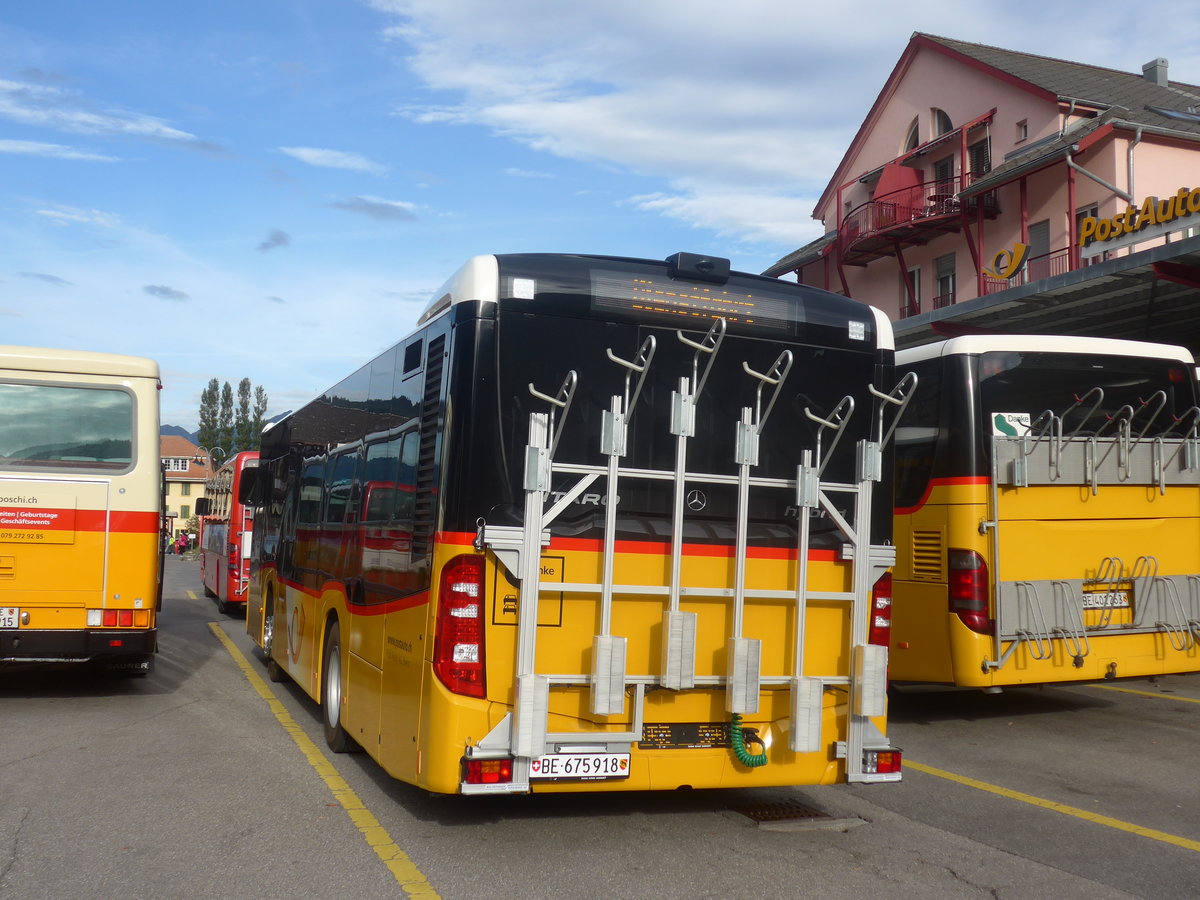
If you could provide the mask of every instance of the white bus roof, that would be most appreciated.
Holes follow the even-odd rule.
[[[156,361],[148,358],[97,352],[4,345],[0,345],[0,370],[12,370],[94,375],[159,378],[159,367]]]
[[[977,335],[963,336],[898,351],[896,357],[896,366],[903,365],[943,356],[976,354],[995,351],[1007,352],[1020,351],[1052,353],[1067,353],[1158,358],[1176,360],[1190,366],[1194,364],[1192,354],[1185,348],[1179,346],[1119,339],[1054,335]]]

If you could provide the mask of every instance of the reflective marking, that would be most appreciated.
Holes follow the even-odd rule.
[[[252,687],[267,704],[281,725],[293,740],[370,846],[392,873],[395,879],[409,897],[434,898],[439,897],[424,875],[408,856],[394,841],[354,791],[348,785],[321,751],[303,731],[268,685],[216,622],[210,622],[209,627],[225,647]]]
[[[904,768],[928,774],[1001,796],[1112,828],[1198,852],[1200,852],[1200,842],[1130,823],[1110,817],[1005,788],[915,762],[906,758],[903,762]]]
[[[186,591],[188,597],[192,600],[197,600],[198,598],[196,594],[190,589]]]
[[[1126,688],[1106,685],[1088,685],[1089,687],[1150,697],[1160,699],[1173,700],[1181,702],[1200,703],[1200,699]]]

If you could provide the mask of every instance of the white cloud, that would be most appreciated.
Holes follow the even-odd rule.
[[[777,0],[744,0],[734,8],[727,0],[613,0],[567,4],[552,0],[365,0],[385,15],[384,36],[406,52],[405,62],[439,96],[437,105],[396,109],[420,124],[477,124],[557,156],[621,167],[667,181],[670,191],[632,199],[636,206],[719,232],[786,242],[811,239],[821,228],[811,220],[812,203],[822,191],[914,30],[1139,71],[1143,45],[1172,57],[1173,72],[1200,61],[1189,36],[1163,35],[1154,22],[1195,17],[1175,0],[1146,0],[1137,10],[1118,0],[1095,0],[1087,33],[1078,30],[1076,9],[1014,0],[1000,21],[984,0],[925,0],[891,6],[868,0],[821,6]]]
[[[59,205],[52,208],[36,210],[36,214],[46,218],[59,225],[82,224],[93,225],[109,229],[116,228],[120,226],[120,220],[117,216],[94,209],[87,210],[67,206]]]
[[[79,150],[63,145],[40,142],[20,140],[0,140],[0,153],[27,155],[68,160],[106,162],[118,162],[119,158]]]
[[[378,175],[385,174],[388,170],[386,166],[376,163],[357,153],[328,149],[304,147],[279,147],[280,151],[300,161],[313,166],[363,172]]]
[[[168,125],[159,118],[140,113],[117,110],[96,111],[90,108],[91,104],[77,92],[50,86],[0,79],[0,117],[24,124],[77,133],[127,136],[204,149],[215,149],[212,145],[202,141],[194,135]]]
[[[395,201],[369,196],[355,196],[327,204],[332,208],[357,213],[377,220],[398,221],[410,221],[416,219],[416,204],[404,201]]]

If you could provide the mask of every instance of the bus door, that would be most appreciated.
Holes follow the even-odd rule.
[[[745,380],[743,395],[756,398],[710,433],[697,433],[695,411],[712,362],[721,351],[726,322],[720,319],[700,342],[674,332],[692,357],[691,378],[674,379],[680,390],[658,396],[667,409],[637,409],[646,374],[655,365],[656,337],[650,336],[630,359],[606,350],[624,381],[624,390],[612,396],[596,437],[605,464],[583,464],[557,459],[558,440],[572,426],[572,406],[583,375],[573,369],[559,385],[528,386],[533,402],[525,450],[523,527],[480,524],[475,545],[489,548],[501,564],[492,616],[511,615],[515,629],[513,710],[482,740],[467,748],[465,793],[524,790],[560,779],[622,779],[631,763],[631,748],[732,747],[743,765],[757,766],[738,724],[746,715],[790,721],[786,754],[821,754],[835,742],[848,781],[898,781],[899,771],[875,769],[875,754],[892,748],[871,719],[886,714],[886,647],[869,643],[872,588],[894,562],[894,547],[870,544],[872,486],[880,478],[880,452],[912,390],[911,377],[877,400],[869,439],[860,441],[855,481],[834,484],[822,470],[846,429],[853,402],[848,396],[816,421],[816,446],[796,450],[791,480],[757,475],[759,437],[776,422],[769,421],[794,359],[789,349],[770,362],[761,343],[733,341],[736,355],[757,351],[753,364],[738,357],[722,370]],[[749,547],[750,491],[782,491],[801,513],[792,550],[766,552]],[[618,540],[618,501],[644,484],[663,485],[672,498],[668,527],[631,551],[628,540]],[[572,549],[592,542],[561,541],[559,551],[546,550],[555,521],[580,501],[603,508],[603,536],[588,558]],[[633,415],[663,430],[655,439],[675,448],[675,467],[662,470],[624,467]],[[716,539],[707,553],[685,548],[686,517],[719,496],[729,500],[729,519],[705,525]],[[811,575],[810,523],[818,513],[834,522],[841,538],[820,575]],[[735,474],[698,473],[688,462],[689,445],[727,440]],[[471,783],[472,766],[511,757],[511,784]],[[674,779],[691,763],[681,756],[672,761]],[[830,690],[844,698],[831,704]]]

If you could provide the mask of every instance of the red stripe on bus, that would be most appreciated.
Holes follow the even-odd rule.
[[[47,531],[104,532],[106,528],[106,511],[92,509],[50,508],[31,506],[18,507],[0,507],[0,527],[32,532]],[[112,511],[109,515],[108,530],[112,532],[131,533],[157,533],[160,527],[161,518],[159,513],[151,511]]]
[[[898,507],[893,511],[897,515],[904,515],[911,514],[921,509],[927,502],[934,487],[957,486],[969,486],[976,485],[985,486],[990,485],[991,479],[987,476],[960,476],[955,477],[934,478],[930,480],[922,496],[916,504],[908,507]]]
[[[671,552],[671,544],[662,542],[640,541],[616,541],[615,550],[622,553],[668,556]],[[584,539],[552,537],[548,550],[599,552],[603,551],[603,542],[599,539]],[[717,545],[684,543],[683,551],[684,556],[719,558],[733,558],[736,549],[731,545]],[[796,548],[763,548],[749,547],[747,553],[748,558],[763,559],[794,560],[798,554]],[[470,533],[440,532],[436,535],[437,542],[452,545],[473,545],[476,536]],[[809,550],[809,560],[833,561],[838,558],[837,552],[832,550]]]
[[[360,604],[351,602],[348,596],[343,582],[333,580],[325,581],[319,590],[314,590],[287,579],[278,579],[287,587],[316,600],[324,591],[335,590],[346,598],[346,608],[349,614],[359,616],[375,616],[418,607],[429,603],[429,590],[425,589],[406,596],[385,602],[373,604]]]

